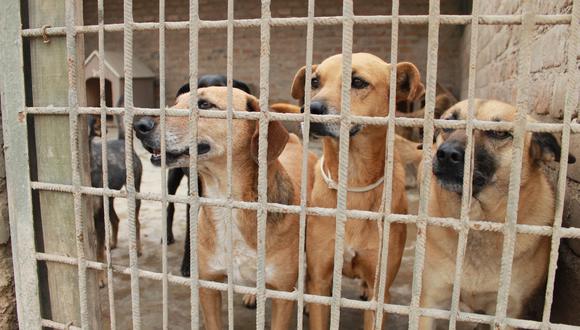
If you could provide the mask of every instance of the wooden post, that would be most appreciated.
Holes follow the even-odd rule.
[[[33,106],[68,106],[69,96],[66,37],[49,37],[49,42],[45,42],[42,38],[30,38],[30,70]],[[71,185],[72,179],[71,147],[68,116],[56,115],[35,115],[34,120],[35,148],[37,163],[36,172],[38,181]],[[35,210],[35,219],[41,223],[42,232],[37,232],[43,245],[37,249],[43,252],[77,257],[73,195],[69,193],[46,191],[39,191],[40,210]],[[47,261],[47,277],[48,297],[42,297],[43,317],[49,317],[54,321],[66,324],[81,325],[78,267]],[[67,1],[74,1],[77,25],[82,25],[82,1],[70,0],[28,0],[28,14],[30,29],[45,26],[65,26],[65,10]],[[83,196],[82,215],[84,223],[84,232],[78,238],[82,241],[86,258],[95,261],[95,233],[90,198]],[[94,329],[101,329],[99,296],[96,280],[96,272],[87,270],[87,285],[89,326]],[[81,172],[81,185],[90,186],[89,151],[86,116],[79,116],[79,136]],[[85,105],[84,56],[84,37],[80,34],[76,36],[77,49],[76,65],[78,79],[77,88],[79,105]]]

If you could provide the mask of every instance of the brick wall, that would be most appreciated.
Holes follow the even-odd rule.
[[[306,42],[306,27],[274,27],[271,31],[270,97],[272,101],[292,101],[289,91],[294,73],[305,64]],[[259,82],[260,28],[234,30],[234,77],[251,84],[256,93]],[[167,100],[171,103],[177,89],[188,80],[188,30],[178,31],[167,31],[166,38],[167,48],[166,52]],[[460,71],[456,64],[463,27],[442,25],[441,30],[439,66],[439,82],[457,94],[459,90]],[[226,73],[226,30],[201,30],[199,40],[199,74]],[[400,27],[399,50],[399,59],[411,61],[417,64],[422,73],[426,70],[427,25],[407,25]],[[386,26],[368,26],[355,26],[354,51],[374,53],[384,59],[390,58],[390,28]],[[314,64],[331,55],[341,52],[342,26],[315,27],[314,38]],[[140,58],[154,71],[158,73],[158,33],[154,31],[134,33],[134,54]],[[273,1],[271,8],[273,17],[307,17],[307,0],[288,0],[284,1]],[[207,20],[227,18],[227,0],[200,0],[200,17]],[[158,21],[158,1],[134,1],[134,20],[140,22]],[[355,15],[390,14],[391,4],[383,0],[355,1]],[[166,0],[166,21],[188,21],[187,1]],[[235,1],[235,18],[260,18],[260,1],[256,0]],[[124,20],[122,0],[105,0],[105,23],[120,23]],[[317,0],[315,16],[333,16],[342,14],[341,0]],[[428,14],[428,0],[410,0],[401,2],[400,14]],[[105,49],[123,50],[123,33],[106,33],[105,38]],[[84,1],[84,24],[97,24],[96,1]],[[463,12],[462,1],[442,1],[442,14],[458,14]],[[88,54],[97,48],[97,35],[87,35],[85,49]]]
[[[567,81],[567,52],[570,39],[568,25],[553,25],[551,26],[538,26],[533,37],[533,52],[531,66],[530,112],[538,120],[548,122],[562,122]],[[480,26],[477,60],[476,89],[476,97],[497,99],[514,104],[517,96],[517,68],[521,26]],[[580,301],[580,295],[576,289],[580,283],[580,240],[563,240],[556,283],[556,296],[553,313],[553,321],[580,325],[580,316],[577,312]],[[564,225],[580,227],[580,160],[577,163],[568,167],[568,178],[566,194],[566,208],[564,214]],[[522,1],[514,0],[491,0],[481,1],[480,14],[510,14],[522,12]],[[537,1],[537,14],[571,14],[572,0],[552,0],[550,1]],[[461,42],[462,54],[462,75],[461,98],[467,98],[467,75],[470,34],[467,29]],[[580,134],[574,134],[571,141],[571,151],[576,157],[580,156]],[[547,169],[555,184],[558,164],[554,162]]]

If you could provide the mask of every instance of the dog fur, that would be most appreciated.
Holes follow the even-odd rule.
[[[390,65],[372,54],[358,53],[352,55],[351,113],[364,116],[383,117],[388,115]],[[352,125],[350,132],[350,140],[348,170],[348,187],[359,187],[371,184],[383,176],[386,147],[386,126]],[[375,270],[378,262],[379,234],[376,222],[350,219],[346,223],[344,242],[345,248],[343,274],[349,277],[361,278],[369,293],[374,296]],[[335,230],[336,219],[332,217],[309,216],[307,232],[308,292],[317,295],[330,295],[334,262]],[[342,55],[335,55],[312,67],[312,80],[311,113],[320,115],[331,114],[338,115],[341,111],[341,77]],[[339,123],[311,123],[311,133],[323,137],[324,168],[334,180],[338,181]],[[424,92],[420,74],[413,64],[406,62],[397,64],[397,101],[413,101]],[[399,268],[406,238],[406,228],[404,224],[394,223],[390,227],[385,302],[389,301],[389,289]],[[399,155],[395,154],[391,211],[402,215],[407,213],[407,202],[405,190],[405,173]],[[347,196],[347,209],[379,211],[384,185],[367,192],[349,192]],[[335,208],[337,204],[337,191],[329,188],[321,176],[320,163],[316,165],[315,181],[310,206]],[[329,324],[328,305],[309,304],[310,329],[328,329]],[[303,104],[304,98],[305,71],[305,66],[296,73],[292,88],[292,96]],[[364,311],[364,329],[374,328],[374,311]]]
[[[268,201],[288,205],[300,204],[300,187],[302,147],[298,137],[288,134],[280,122],[269,122],[267,155],[268,165]],[[292,292],[296,286],[298,267],[299,218],[297,214],[268,213],[266,227],[266,283],[268,288]],[[198,166],[203,185],[204,196],[212,198],[226,198],[226,120],[200,117],[198,124]],[[198,254],[200,279],[218,281],[226,280],[226,252],[225,223],[227,208],[204,206],[201,209],[198,221]],[[257,186],[258,166],[257,162],[259,133],[257,122],[245,120],[233,120],[233,199],[244,201],[257,201]],[[234,284],[254,285],[256,273],[257,243],[257,216],[254,210],[233,209],[232,214],[234,220],[232,228],[233,246]],[[189,163],[188,122],[179,117],[168,117],[165,137],[168,142],[167,161],[168,167],[184,167]],[[202,288],[199,293],[206,329],[222,329],[221,316],[221,292]],[[225,110],[227,106],[227,89],[223,87],[209,87],[198,90],[198,108],[203,109]],[[143,117],[140,121],[153,121],[146,123],[136,123],[137,134],[146,149],[153,151],[155,160],[159,145],[160,134],[156,119]],[[272,329],[287,329],[291,320],[294,303],[291,301],[272,299]],[[233,106],[236,111],[260,111],[257,98],[238,90],[234,90]],[[313,167],[316,160],[315,154],[310,154],[308,192],[312,186]],[[190,93],[179,96],[176,108],[187,108]],[[139,124],[146,124],[147,131]]]
[[[512,136],[510,132],[483,131],[475,130],[474,134],[473,173],[469,218],[486,221],[503,223],[506,218],[507,201],[510,169],[512,161]],[[483,313],[493,315],[495,311],[500,272],[503,238],[502,233],[470,230],[463,264],[460,301],[463,311]],[[540,166],[544,160],[560,160],[560,148],[554,136],[548,133],[529,133],[525,135],[517,224],[552,226],[554,214],[554,193]],[[432,179],[430,187],[429,216],[460,218],[464,158],[466,138],[465,130],[439,129],[437,135],[434,150]],[[452,295],[458,238],[458,233],[452,229],[429,225],[427,232],[426,255],[421,300],[421,307],[449,309]],[[532,294],[545,285],[550,247],[548,237],[518,234],[515,247],[507,313],[507,317],[521,317]],[[475,119],[480,120],[511,122],[515,120],[517,108],[501,102],[490,100],[475,100]],[[445,112],[441,118],[465,120],[467,116],[467,101],[462,101]],[[435,323],[433,319],[421,317],[420,329],[435,329]],[[572,155],[568,161],[575,161]]]
[[[118,139],[107,141],[108,181],[108,189],[120,190],[126,183],[125,145],[124,136],[120,134]],[[101,188],[103,187],[102,159],[102,141],[97,141],[96,137],[101,136],[101,122],[97,116],[90,115],[88,120],[91,161],[91,186]],[[105,224],[103,199],[99,197],[94,199],[94,219],[97,238],[97,261],[105,261]],[[111,249],[116,248],[118,240],[118,231],[119,219],[114,208],[114,197],[109,197],[109,211],[112,233],[110,244]],[[142,162],[133,150],[133,167],[135,188],[138,192],[140,189],[142,174]],[[140,229],[139,214],[141,201],[136,199],[135,222],[137,233],[137,244],[138,254],[141,255]],[[98,282],[100,287],[104,287],[106,282],[106,277],[105,272],[99,272]]]

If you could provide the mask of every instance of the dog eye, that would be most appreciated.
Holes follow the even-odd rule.
[[[313,77],[311,80],[311,88],[314,89],[318,89],[320,86],[320,82],[318,78],[317,77]]]
[[[213,106],[214,105],[207,101],[202,99],[203,100],[198,100],[198,109],[209,109],[213,107]]]
[[[490,137],[495,139],[502,140],[513,136],[512,135],[510,132],[504,131],[487,131],[486,135],[487,134]]]
[[[351,83],[351,87],[355,89],[361,89],[365,88],[370,84],[360,78],[356,77],[354,78],[353,78]]]

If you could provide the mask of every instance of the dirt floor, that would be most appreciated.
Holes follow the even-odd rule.
[[[141,235],[143,254],[139,259],[139,265],[141,269],[158,272],[162,272],[162,249],[160,244],[162,235],[161,203],[143,201],[141,211]],[[143,329],[162,329],[162,282],[140,278],[140,303]],[[410,302],[412,267],[415,241],[414,229],[410,225],[408,238],[402,265],[394,284],[391,288],[392,303],[406,305]],[[190,329],[190,291],[188,287],[173,285],[169,286],[169,329]],[[131,303],[130,276],[115,274],[114,281],[115,314],[118,329],[131,329]],[[168,260],[169,272],[179,276],[183,247],[183,240],[186,228],[185,219],[185,205],[176,205],[174,229],[176,243],[168,246]],[[121,220],[120,227],[118,248],[112,251],[113,264],[129,266],[128,250],[128,238],[129,228],[126,220],[127,216],[126,200],[116,199],[115,206]],[[161,192],[161,173],[159,168],[153,167],[149,161],[149,154],[141,147],[140,142],[136,141],[136,150],[143,162],[144,173],[141,192]],[[255,329],[255,310],[245,308],[242,304],[242,295],[236,295],[235,302],[234,329]],[[341,329],[362,329],[362,312],[358,310],[344,309],[341,312]],[[358,299],[360,290],[358,282],[348,279],[343,279],[343,297]],[[386,329],[407,329],[407,316],[389,315]],[[103,307],[103,323],[109,328],[109,311],[107,289],[101,289],[101,300]],[[183,180],[177,194],[186,195],[186,180]],[[416,204],[416,194],[412,192],[409,195],[412,209]],[[227,325],[227,309],[224,302],[222,317]],[[307,330],[307,319],[306,315],[305,327]],[[268,319],[270,310],[267,310]]]

